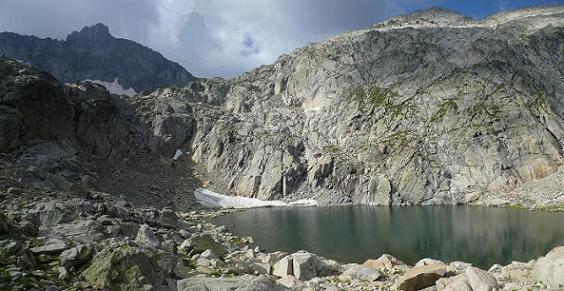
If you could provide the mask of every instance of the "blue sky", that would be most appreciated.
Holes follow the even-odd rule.
[[[71,32],[100,22],[108,25],[113,35],[133,40],[161,52],[164,56],[181,64],[194,74],[201,77],[233,77],[263,64],[271,63],[280,55],[311,42],[318,42],[338,33],[363,28],[394,16],[432,7],[441,7],[450,9],[471,17],[480,18],[502,11],[529,6],[564,4],[564,0],[275,0],[82,0],[2,0],[0,4],[0,31],[10,31],[22,34],[63,39]]]
[[[465,15],[477,18],[482,18],[500,11],[501,10],[513,10],[519,8],[531,6],[553,5],[564,4],[564,0],[485,0],[463,1],[456,1],[451,0],[447,1],[441,1],[444,3],[437,3],[439,6],[454,10]]]

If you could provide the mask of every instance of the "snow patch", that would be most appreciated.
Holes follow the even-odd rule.
[[[110,93],[120,95],[125,94],[123,95],[133,96],[137,94],[137,93],[133,88],[129,88],[127,89],[123,88],[119,82],[117,76],[113,82],[107,82],[99,80],[88,80],[90,79],[84,80],[104,86]]]
[[[194,191],[195,199],[203,206],[213,208],[245,208],[268,207],[277,207],[300,206],[317,206],[318,204],[314,199],[305,199],[287,203],[279,200],[265,201],[259,199],[235,196],[222,195],[202,188],[199,188]]]

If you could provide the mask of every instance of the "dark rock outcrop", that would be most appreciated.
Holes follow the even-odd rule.
[[[118,83],[125,89],[132,88],[137,92],[153,90],[160,87],[185,85],[195,79],[189,72],[179,65],[166,59],[159,53],[132,41],[113,37],[106,26],[102,24],[97,24],[92,26],[85,27],[79,32],[72,32],[65,40],[43,39],[32,36],[27,36],[6,32],[0,33],[0,52],[7,57],[27,62],[40,69],[47,71],[63,82],[72,82],[86,80],[94,80],[112,83],[117,79]]]

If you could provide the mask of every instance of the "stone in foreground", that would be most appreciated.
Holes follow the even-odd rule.
[[[552,250],[544,257],[539,259],[533,267],[532,276],[535,280],[541,281],[549,287],[554,288],[564,288],[564,246],[560,246]]]
[[[410,291],[419,290],[433,285],[445,274],[446,270],[446,266],[441,264],[435,264],[433,265],[427,265],[423,266],[415,267],[409,270],[399,279],[398,286],[399,290]]]

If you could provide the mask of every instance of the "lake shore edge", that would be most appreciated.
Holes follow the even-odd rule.
[[[563,272],[557,262],[564,259],[564,247],[557,247],[546,256],[527,262],[513,262],[505,266],[495,265],[488,270],[481,270],[461,261],[443,262],[424,257],[413,266],[405,264],[399,258],[383,255],[360,264],[344,264],[304,251],[289,253],[279,251],[265,252],[255,245],[252,237],[238,237],[223,227],[207,221],[213,217],[246,209],[199,209],[186,212],[137,206],[102,192],[93,192],[83,197],[74,197],[54,192],[42,198],[27,190],[12,189],[6,198],[13,197],[18,199],[5,199],[0,216],[0,253],[3,259],[0,265],[0,287],[9,289],[42,288],[53,290],[143,289],[148,290],[197,290],[203,286],[218,288],[239,288],[246,290],[414,290],[421,288],[432,288],[427,290],[450,290],[459,285],[478,290],[484,286],[504,290],[514,290],[558,288]]]

